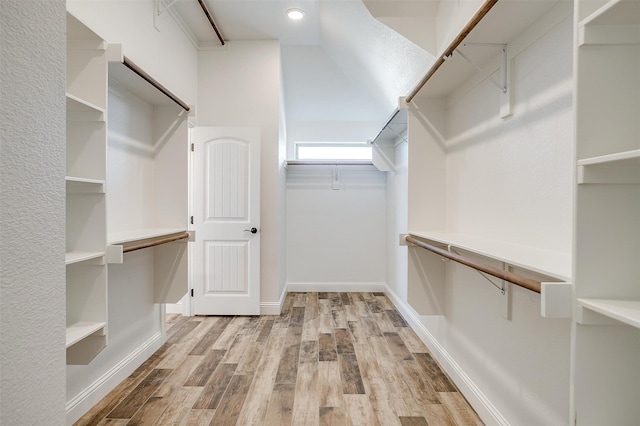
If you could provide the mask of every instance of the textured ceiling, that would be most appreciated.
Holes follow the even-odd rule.
[[[382,22],[411,17],[421,29],[415,30],[404,24],[404,35],[433,33],[424,29],[424,20],[416,19],[416,7],[407,9],[406,14],[393,5],[405,0],[368,0],[368,6],[360,0],[206,0],[206,4],[225,40],[232,41],[277,39],[283,44],[283,74],[285,78],[285,105],[288,111],[287,118],[310,122],[331,119],[338,115],[342,121],[363,121],[363,113],[372,121],[379,121],[382,125],[397,106],[398,97],[406,95],[433,61],[432,55],[422,48],[429,44],[417,39],[412,42]],[[174,7],[191,30],[198,42],[204,45],[217,42],[215,35],[196,0],[178,0]],[[293,7],[303,9],[306,15],[302,21],[290,21],[285,14],[286,10]],[[429,2],[429,7],[420,9],[431,14],[437,9],[432,0],[412,0],[408,3]],[[310,63],[305,63],[305,58],[312,60],[314,68],[324,72],[309,72]],[[311,50],[305,54],[303,46],[307,46]],[[373,17],[367,6],[378,15]],[[309,81],[315,75],[317,81]]]

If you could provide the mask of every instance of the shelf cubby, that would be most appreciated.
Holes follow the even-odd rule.
[[[576,78],[576,124],[577,182],[575,202],[576,233],[574,247],[575,266],[576,323],[574,337],[574,410],[577,425],[621,424],[640,424],[640,417],[637,402],[640,398],[640,229],[640,57],[640,3],[636,0],[577,0]]]
[[[633,327],[640,329],[640,300],[622,300],[596,299],[578,298],[577,300],[578,306],[584,308]]]
[[[106,199],[105,189],[106,173],[106,130],[107,80],[106,42],[72,15],[67,12],[67,83],[66,106],[67,110],[66,153],[66,289],[66,310],[67,328],[66,343],[68,364],[88,364],[107,344],[107,334]]]

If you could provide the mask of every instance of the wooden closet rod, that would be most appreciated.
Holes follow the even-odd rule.
[[[190,111],[190,107],[183,101],[152,77],[130,60],[126,57],[123,56],[123,64],[128,68],[145,80],[181,107],[186,111]]]
[[[432,245],[417,239],[410,235],[404,237],[407,242],[428,250],[439,255],[493,276],[510,282],[514,284],[537,293],[541,293],[541,282],[516,274],[511,272],[498,269],[491,266],[478,263],[459,255]]]
[[[176,241],[189,238],[190,234],[187,232],[179,234],[166,237],[162,237],[148,240],[142,243],[137,244],[123,247],[123,253],[125,253],[133,251],[147,248]]]
[[[204,0],[198,0],[199,3],[202,9],[211,25],[217,36],[220,42],[224,47],[225,43],[225,42],[222,36],[214,22],[212,17],[208,10],[207,6],[205,5]]]
[[[451,56],[461,43],[499,0],[487,0],[474,15],[440,57],[435,62],[429,70],[416,86],[405,99],[405,103],[410,103],[417,94],[442,65],[447,57]]]

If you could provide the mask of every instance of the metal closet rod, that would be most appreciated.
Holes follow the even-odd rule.
[[[185,110],[185,111],[189,112],[190,108],[187,104],[166,88],[160,83],[148,74],[138,66],[126,57],[123,56],[123,64],[146,81]]]
[[[123,253],[134,251],[147,248],[180,240],[184,239],[188,239],[190,235],[188,232],[186,232],[179,234],[166,237],[161,237],[153,239],[148,240],[142,243],[137,244],[123,247]]]
[[[198,2],[214,30],[220,42],[224,47],[225,43],[225,42],[222,36],[214,22],[212,17],[208,10],[207,6],[205,5],[204,0],[198,0]]]
[[[491,266],[478,263],[459,255],[440,248],[417,239],[408,234],[404,239],[410,243],[430,251],[439,255],[475,269],[493,276],[507,281],[519,286],[537,293],[541,293],[541,282],[507,271],[495,268]]]
[[[436,61],[414,89],[405,97],[405,102],[409,104],[412,100],[428,81],[432,77],[445,61],[445,58],[450,57],[468,35],[485,16],[498,1],[499,0],[487,0],[474,15],[457,36],[445,51]]]
[[[366,166],[371,166],[372,162],[369,160],[287,160],[285,165],[297,166],[301,165],[306,166]]]

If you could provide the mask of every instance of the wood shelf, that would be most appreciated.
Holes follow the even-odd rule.
[[[93,334],[102,330],[106,327],[106,322],[79,322],[66,327],[66,346],[67,348],[72,345]]]
[[[105,256],[105,252],[76,251],[72,252],[67,252],[65,255],[65,264],[68,265],[85,261],[100,258]]]
[[[640,328],[640,300],[620,300],[602,299],[578,298],[577,301],[578,305],[582,307],[636,328]]]
[[[527,270],[565,282],[571,281],[572,260],[569,254],[544,250],[493,240],[474,237],[461,234],[437,231],[410,231],[409,234],[422,238],[464,250],[468,252],[490,258]]]
[[[640,25],[640,3],[636,0],[611,0],[580,22],[578,26],[597,25]]]
[[[128,244],[141,241],[152,238],[165,237],[175,234],[187,232],[187,228],[148,228],[144,229],[140,229],[113,233],[108,235],[108,245],[117,245]]]

